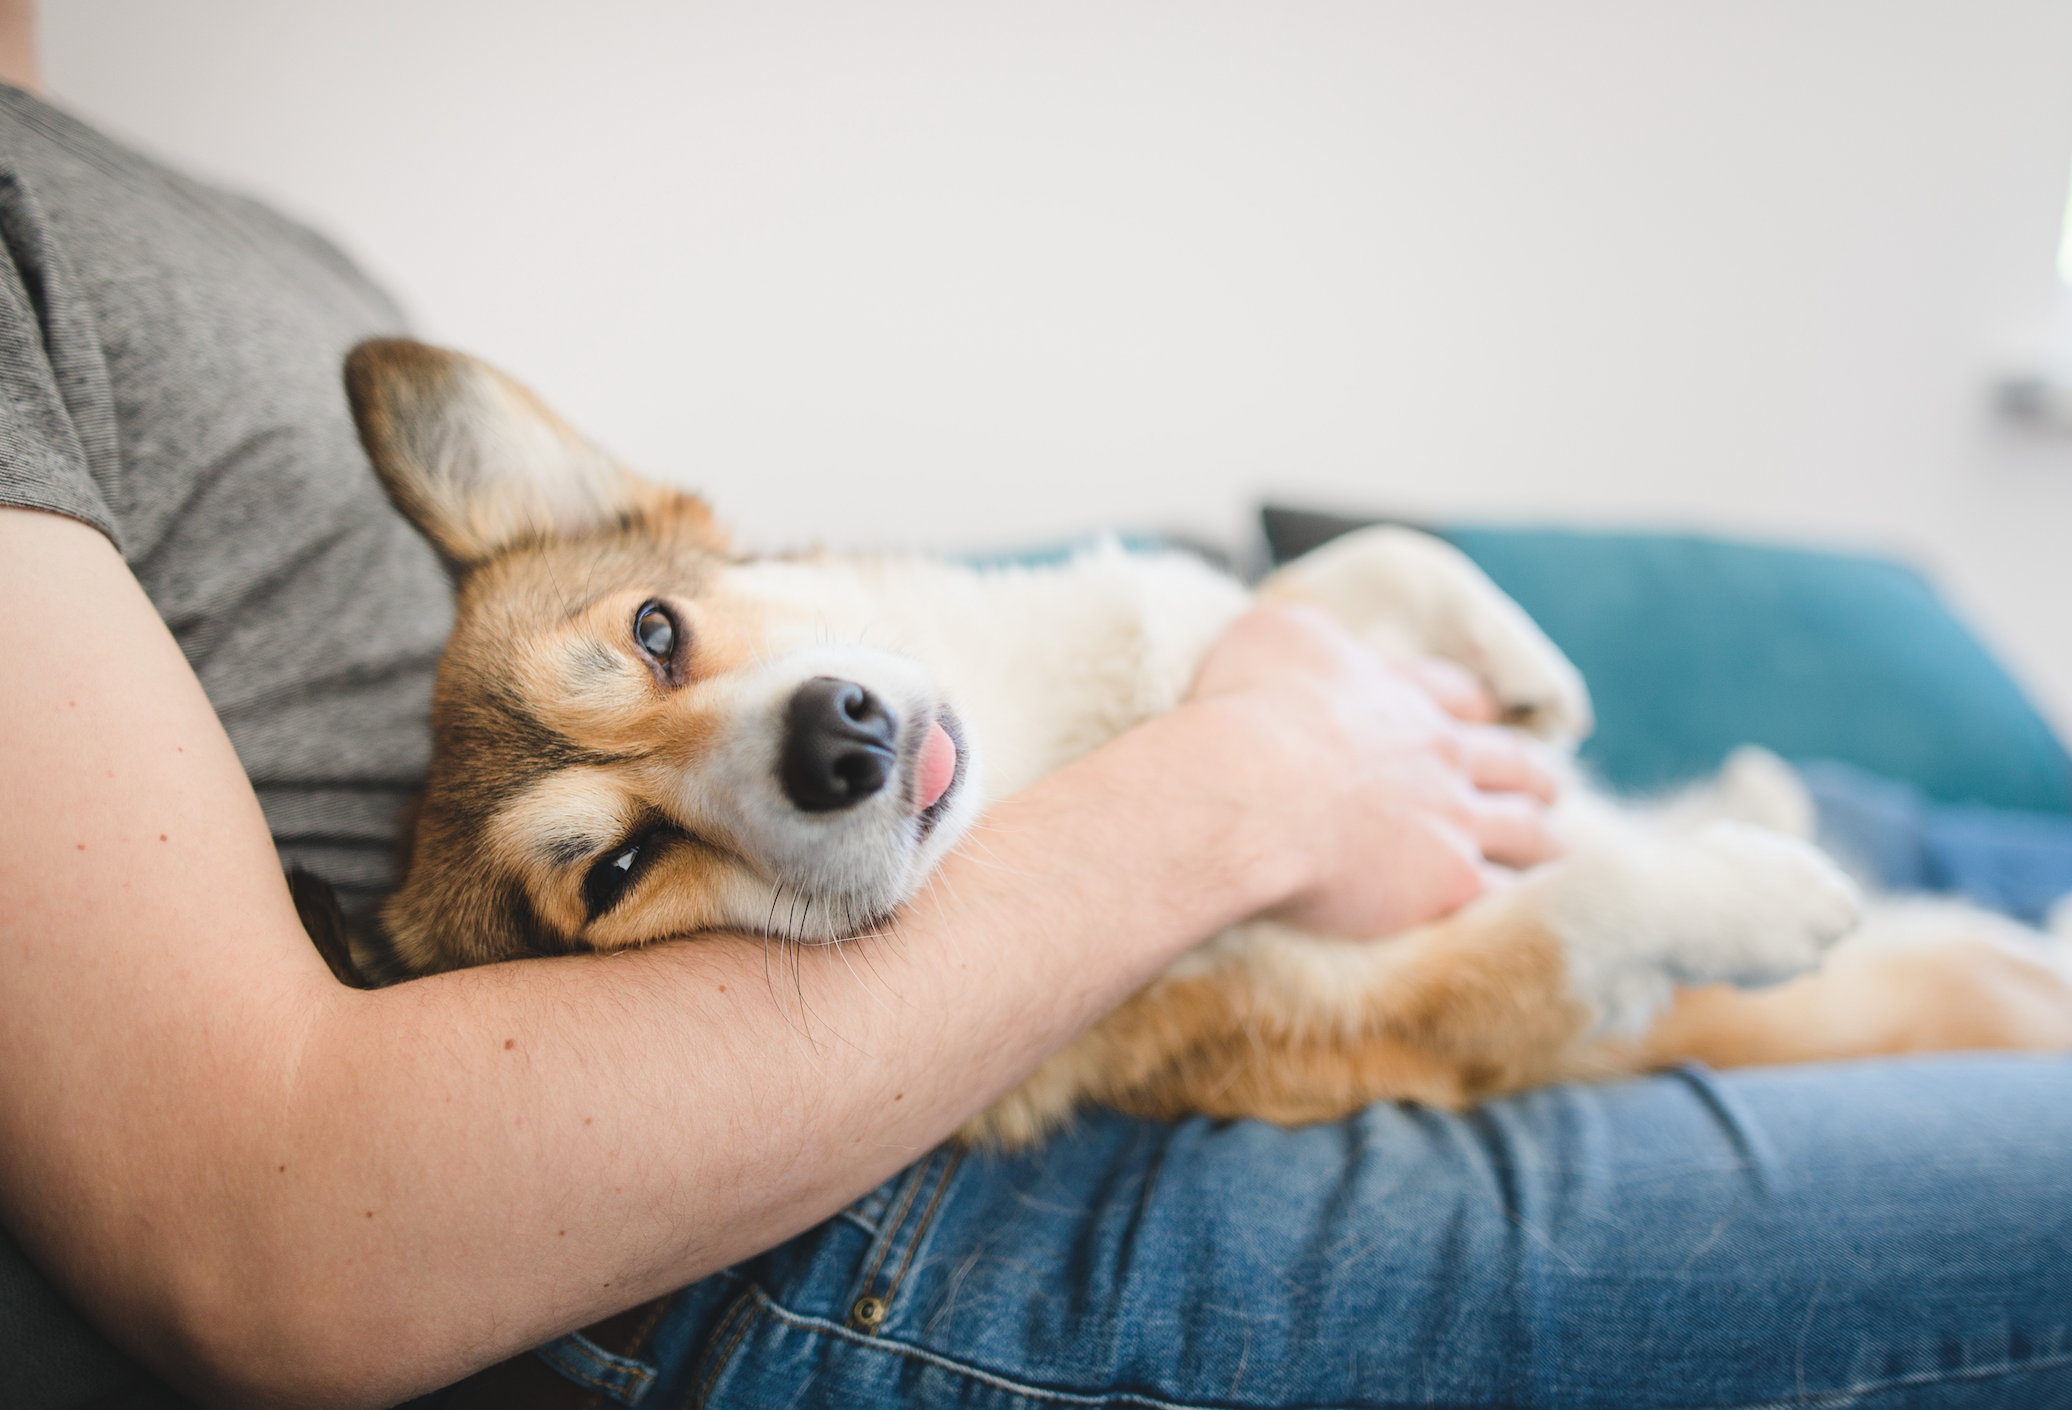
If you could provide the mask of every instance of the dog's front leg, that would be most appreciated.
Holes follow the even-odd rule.
[[[1462,665],[1484,680],[1509,720],[1549,739],[1571,744],[1587,736],[1595,724],[1588,692],[1578,671],[1529,616],[1460,551],[1429,535],[1397,526],[1380,526],[1351,532],[1283,567],[1259,585],[1261,600],[1311,604],[1331,613],[1386,657],[1433,655]]]
[[[1519,888],[1522,898],[1567,947],[1571,984],[1597,1012],[1596,1032],[1638,1034],[1660,1014],[1673,987],[1725,982],[1746,987],[1776,984],[1814,967],[1827,949],[1856,926],[1862,902],[1856,888],[1826,856],[1806,842],[1750,824],[1718,819],[1685,836],[1656,841],[1634,840],[1588,852],[1537,873]]]

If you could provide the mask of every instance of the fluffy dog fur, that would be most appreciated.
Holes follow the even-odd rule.
[[[389,972],[410,975],[527,956],[610,950],[725,928],[817,944],[866,933],[914,896],[987,805],[1182,699],[1205,651],[1252,597],[1192,558],[1095,549],[1060,567],[984,571],[914,558],[749,559],[732,555],[702,501],[637,478],[579,437],[528,392],[481,362],[413,343],[383,340],[355,350],[346,381],[363,439],[389,495],[443,554],[457,579],[457,616],[434,696],[434,762],[412,836],[406,881],[382,914]],[[1856,889],[1792,829],[1806,820],[1787,771],[1751,756],[1710,793],[1653,816],[1616,809],[1573,785],[1561,806],[1576,852],[1443,920],[1373,945],[1324,939],[1263,919],[1228,929],[1193,951],[966,1128],[967,1139],[1032,1141],[1085,1101],[1163,1117],[1190,1111],[1303,1123],[1393,1097],[1453,1106],[1564,1077],[1622,1073],[1691,1056],[1751,1062],[1918,1047],[1920,1009],[1953,1001],[1969,1016],[1942,1034],[1953,1045],[2042,1046],[2072,1042],[2072,990],[2037,957],[1916,947],[1947,987],[1934,996],[1893,983],[1890,957],[1850,981],[1877,1012],[1816,983],[1754,994],[1697,986],[1773,984],[1808,971],[1859,916]],[[1384,653],[1442,655],[1478,672],[1516,723],[1562,743],[1588,733],[1590,706],[1577,673],[1517,607],[1450,547],[1404,530],[1372,530],[1332,543],[1266,581],[1259,596],[1322,606]],[[886,704],[897,730],[887,785],[854,807],[802,812],[779,782],[787,703],[803,683],[822,676],[857,682]],[[938,724],[957,742],[955,779],[938,801],[917,797],[921,751]]]

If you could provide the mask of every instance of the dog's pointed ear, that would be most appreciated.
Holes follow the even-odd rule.
[[[360,343],[347,358],[344,379],[360,438],[390,499],[456,568],[465,570],[516,544],[544,537],[606,528],[639,514],[667,512],[674,521],[702,523],[715,548],[723,543],[707,509],[693,496],[640,478],[576,432],[528,389],[491,366],[464,354],[399,338]]]

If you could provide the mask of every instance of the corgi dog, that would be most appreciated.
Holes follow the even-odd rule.
[[[1471,669],[1521,728],[1568,746],[1592,727],[1584,682],[1528,617],[1455,549],[1403,528],[1353,533],[1280,570],[1252,592],[1191,556],[1094,548],[1059,566],[982,569],[913,557],[737,557],[701,499],[636,476],[578,435],[526,389],[481,361],[412,342],[383,339],[355,349],[345,371],[353,416],[382,485],[453,570],[458,608],[433,701],[434,758],[409,839],[405,880],[381,913],[381,967],[394,977],[731,930],[814,944],[866,936],[911,900],[994,801],[1183,699],[1208,648],[1257,599],[1310,604],[1334,615],[1384,655],[1443,657]],[[1558,1079],[1629,1072],[1698,1055],[1745,1061],[1887,1049],[1904,1039],[1858,1026],[1825,1045],[1793,1019],[1718,990],[1696,1008],[1674,1002],[1680,986],[1773,985],[1809,970],[1859,919],[1857,888],[1803,839],[1723,813],[1789,814],[1755,758],[1706,799],[1654,816],[1617,808],[1571,780],[1559,808],[1573,851],[1439,921],[1372,943],[1320,937],[1262,918],[1213,935],[968,1125],[964,1138],[1013,1145],[1036,1140],[1084,1102],[1160,1117],[1191,1113],[1308,1123],[1389,1098],[1455,1106]],[[1999,1046],[2038,1036],[1996,1013],[1983,1026]]]

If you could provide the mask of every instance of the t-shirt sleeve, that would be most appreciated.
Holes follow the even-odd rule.
[[[0,504],[61,513],[92,525],[123,548],[116,510],[120,488],[120,458],[112,394],[94,317],[32,192],[13,171],[0,170],[0,373]]]

